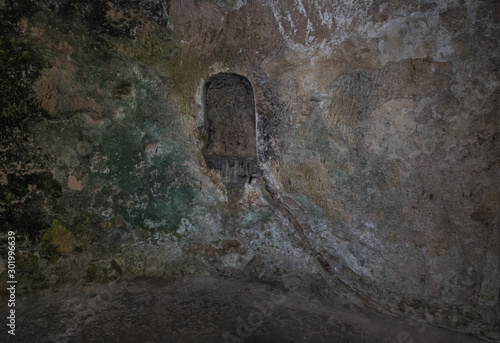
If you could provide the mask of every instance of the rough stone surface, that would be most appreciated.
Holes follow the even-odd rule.
[[[223,276],[248,281],[285,283],[291,276],[302,287],[323,289],[352,298],[382,312],[413,318],[493,341],[500,341],[500,251],[500,124],[499,107],[500,24],[499,5],[492,1],[433,1],[351,0],[340,3],[320,0],[275,1],[142,0],[138,1],[16,1],[0,1],[0,171],[1,283],[6,285],[7,230],[15,231],[18,295],[64,284],[107,283],[117,279],[195,275]],[[230,197],[220,173],[208,166],[203,156],[206,147],[204,87],[211,76],[222,72],[243,75],[252,87],[256,112],[256,148],[259,176],[243,184],[238,198]]]
[[[321,292],[313,292],[298,288],[292,284],[281,286],[214,278],[199,278],[151,279],[129,281],[119,280],[105,284],[65,287],[43,292],[40,297],[28,297],[18,304],[19,322],[16,337],[7,338],[4,342],[160,342],[208,342],[255,342],[294,343],[298,342],[339,343],[391,343],[398,340],[405,341],[443,343],[481,343],[480,339],[433,327],[415,319],[383,318],[362,310],[343,300]],[[1,327],[0,334],[5,338],[7,328]]]

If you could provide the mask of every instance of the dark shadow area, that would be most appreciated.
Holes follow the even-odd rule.
[[[8,326],[0,326],[0,337],[7,343],[97,342],[202,343],[244,342],[277,343],[392,343],[396,342],[469,343],[482,343],[480,339],[410,320],[379,315],[366,311],[335,295],[315,292],[305,289],[211,277],[184,277],[173,280],[153,279],[119,280],[103,284],[73,285],[61,285],[56,289],[45,290],[39,295],[19,297],[16,306],[16,336],[7,334]],[[0,308],[2,315],[6,319],[8,309],[6,305]]]

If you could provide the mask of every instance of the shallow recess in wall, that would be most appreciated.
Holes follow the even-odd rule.
[[[253,92],[250,82],[243,76],[232,73],[219,73],[208,78],[204,86],[205,124],[204,128],[206,139],[204,151],[205,162],[208,167],[219,171],[229,196],[230,200],[240,198],[243,192],[245,183],[258,172],[256,146],[255,107]]]

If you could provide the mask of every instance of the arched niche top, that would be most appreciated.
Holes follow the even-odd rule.
[[[205,161],[208,167],[219,170],[227,189],[242,189],[247,178],[256,172],[257,168],[255,113],[255,107],[253,91],[250,82],[243,76],[232,73],[219,73],[209,77],[205,83],[204,92],[206,142],[204,152]]]

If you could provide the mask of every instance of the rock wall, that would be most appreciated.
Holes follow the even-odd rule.
[[[499,122],[500,6],[496,1],[425,1],[411,2],[352,0],[340,3],[318,0],[209,1],[143,0],[133,4],[123,1],[43,1],[0,1],[1,57],[0,216],[4,239],[8,230],[15,230],[18,241],[17,261],[20,289],[29,292],[61,282],[101,282],[121,278],[209,274],[289,284],[358,296],[388,310],[498,341],[500,271],[499,266],[500,228]],[[207,78],[222,71],[246,76],[253,88],[257,117],[257,160],[263,176],[246,185],[237,207],[230,206],[221,175],[207,166],[203,157],[205,121],[203,91]],[[274,189],[294,219],[276,208],[265,189],[265,183]],[[304,235],[330,264],[332,272],[326,271],[304,243]],[[303,237],[294,228],[293,219],[304,228]],[[5,262],[6,240],[2,239],[1,256]]]

